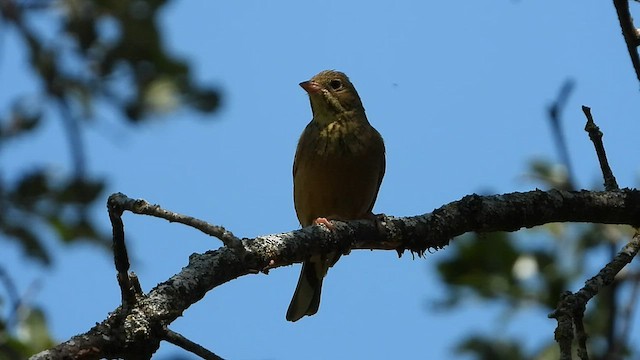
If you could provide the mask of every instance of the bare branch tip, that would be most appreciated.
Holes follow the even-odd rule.
[[[203,359],[212,360],[222,360],[224,359],[200,345],[188,339],[180,334],[173,331],[165,327],[163,336],[165,340],[181,348],[198,356]]]
[[[590,132],[590,131],[595,125],[591,111],[591,108],[583,105],[582,108],[584,114],[587,119],[587,122],[585,126],[585,131]]]

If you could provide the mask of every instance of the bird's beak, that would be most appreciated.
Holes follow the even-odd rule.
[[[317,82],[313,81],[304,81],[299,84],[308,94],[312,94],[317,93],[321,91],[321,87]]]

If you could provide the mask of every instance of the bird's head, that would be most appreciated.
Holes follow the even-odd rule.
[[[364,114],[364,108],[356,90],[353,85],[345,74],[341,72],[333,70],[327,70],[319,73],[309,80],[299,84],[308,94],[310,99],[314,120],[319,122],[324,125],[337,120],[343,116],[348,117],[349,113]]]

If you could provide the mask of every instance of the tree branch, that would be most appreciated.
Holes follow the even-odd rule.
[[[640,44],[640,37],[637,30],[634,25],[633,20],[630,13],[628,0],[613,0],[614,6],[615,6],[619,21],[631,60],[638,79],[640,82],[640,58],[638,54],[637,48]]]
[[[149,215],[167,220],[171,222],[176,222],[184,224],[199,230],[204,233],[215,237],[221,240],[227,246],[238,249],[242,248],[240,241],[233,233],[221,226],[213,225],[199,219],[162,209],[159,205],[150,205],[147,201],[140,199],[131,199],[120,193],[116,193],[109,197],[108,203],[112,204],[123,210],[127,210],[137,214]]]
[[[60,359],[67,357],[92,359],[136,356],[140,358],[150,357],[158,348],[165,335],[164,329],[190,306],[201,299],[210,290],[233,279],[268,268],[273,268],[303,261],[311,255],[336,251],[347,252],[352,249],[384,249],[402,252],[407,249],[422,256],[427,249],[439,249],[447,245],[452,238],[468,232],[513,231],[554,222],[583,222],[640,225],[640,190],[624,189],[616,192],[565,191],[555,190],[505,194],[488,196],[470,195],[423,215],[403,218],[386,217],[377,224],[372,221],[335,222],[335,228],[332,232],[320,226],[313,226],[286,233],[262,236],[241,241],[243,251],[224,246],[216,250],[190,256],[188,265],[177,274],[157,286],[130,307],[119,307],[106,319],[84,334],[75,337],[51,349],[36,355],[31,359]]]
[[[571,359],[571,342],[573,338],[573,332],[572,323],[577,327],[576,331],[579,335],[578,340],[580,344],[578,348],[578,354],[581,359],[589,359],[586,350],[586,344],[582,343],[586,340],[586,336],[582,328],[582,319],[587,302],[596,295],[605,287],[611,284],[615,280],[615,276],[635,257],[640,249],[640,233],[636,232],[632,239],[597,275],[585,282],[585,286],[574,294],[568,293],[563,294],[557,309],[548,317],[557,319],[558,323],[556,330],[556,339],[559,343],[561,351],[561,359]]]

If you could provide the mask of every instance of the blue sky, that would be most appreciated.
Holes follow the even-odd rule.
[[[363,1],[267,2],[257,0],[238,2],[172,2],[161,16],[170,49],[188,59],[199,80],[219,86],[224,94],[222,110],[207,117],[183,110],[132,128],[104,107],[85,133],[90,172],[110,178],[107,194],[116,191],[224,226],[242,238],[288,231],[299,227],[293,210],[291,168],[297,138],[311,117],[308,99],[298,83],[327,68],[347,72],[359,92],[371,123],[383,134],[387,148],[387,171],[374,211],[399,216],[422,214],[469,193],[527,191],[539,185],[524,178],[529,159],[556,159],[545,110],[566,78],[573,78],[577,84],[565,110],[564,127],[579,186],[588,188],[601,184],[596,156],[583,128],[585,120],[580,105],[589,105],[602,131],[611,164],[620,185],[632,187],[638,183],[639,84],[634,76],[612,3],[599,1],[484,1],[371,3]],[[495,322],[502,322],[500,307],[469,300],[460,312],[443,312],[428,305],[445,295],[431,265],[448,253],[446,248],[419,260],[389,252],[356,251],[340,260],[326,278],[319,314],[292,324],[283,319],[299,273],[299,265],[273,270],[267,275],[245,276],[213,290],[172,325],[173,329],[228,359],[416,358],[449,359],[452,343],[473,332],[495,331]],[[86,245],[58,249],[51,240],[56,262],[50,270],[26,262],[18,248],[4,244],[2,265],[12,270],[23,293],[35,282],[40,285],[29,300],[45,306],[55,336],[61,340],[87,330],[120,303],[111,256]],[[221,243],[192,229],[148,217],[125,214],[124,221],[133,267],[146,291],[186,266],[189,254],[219,247]],[[66,139],[54,115],[36,137],[27,137],[3,149],[2,167],[9,178],[37,163],[45,162],[53,173],[65,174],[71,168]],[[0,107],[15,95],[34,92],[35,80],[26,70],[24,52],[11,30],[1,33],[0,80]],[[504,333],[528,337],[531,349],[552,338],[555,325],[539,308],[525,308],[511,325],[504,324]],[[109,231],[109,221],[103,207],[95,209],[104,230]],[[163,344],[160,355],[181,353],[175,346]]]

